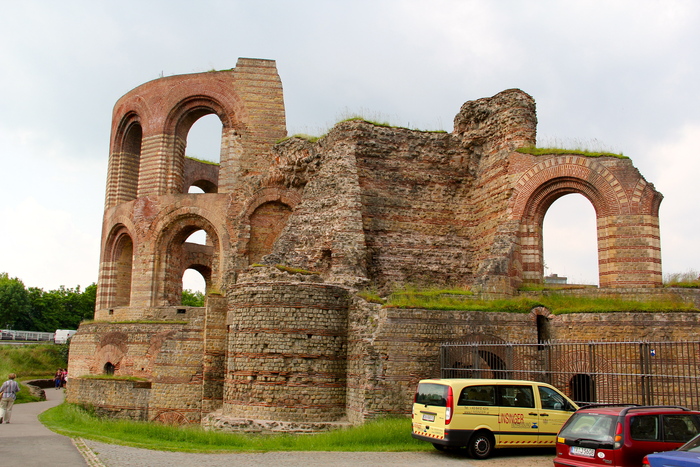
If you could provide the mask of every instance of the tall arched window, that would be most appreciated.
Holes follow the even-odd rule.
[[[591,202],[580,194],[572,194],[563,196],[554,202],[547,210],[543,224],[544,282],[552,284],[560,283],[598,285],[599,279],[598,252],[596,214]]]
[[[114,282],[115,290],[112,304],[115,306],[130,306],[132,277],[133,257],[133,243],[130,237],[125,234],[120,237],[117,243],[114,253],[115,275]]]
[[[186,156],[216,163],[220,163],[220,157],[222,133],[222,123],[217,115],[210,113],[210,114],[199,117],[191,126],[187,135]]]

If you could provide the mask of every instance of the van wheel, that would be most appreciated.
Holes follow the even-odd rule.
[[[480,431],[471,436],[468,446],[468,452],[471,457],[477,459],[485,459],[491,456],[493,452],[495,442],[493,436],[487,431]]]

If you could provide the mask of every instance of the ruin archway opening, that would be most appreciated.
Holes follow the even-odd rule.
[[[189,186],[188,191],[189,194],[196,194],[205,193],[205,192],[202,188],[194,184]]]
[[[113,306],[129,306],[131,297],[133,258],[133,242],[128,235],[122,235],[119,239],[115,253],[116,272],[115,283],[115,292],[113,302]]]
[[[157,251],[163,260],[159,265],[152,302],[154,306],[178,306],[182,303],[183,276],[188,269],[193,269],[201,274],[206,283],[205,291],[209,291],[213,287],[219,288],[219,278],[220,244],[216,228],[206,219],[196,214],[183,214],[162,227],[163,234],[158,241]],[[200,239],[201,243],[194,243],[192,237],[195,233],[200,236],[205,235],[206,240]],[[198,232],[203,230],[204,234]]]
[[[189,235],[185,241],[185,242],[190,243],[204,245],[211,244],[208,241],[207,232],[203,229],[198,229]]]
[[[206,294],[207,288],[207,279],[198,269],[190,267],[184,271],[182,279],[182,287],[184,292],[186,290],[192,293],[197,293]]]
[[[523,205],[521,221],[519,228],[519,258],[522,262],[519,266],[522,273],[522,283],[526,285],[542,285],[544,281],[544,273],[543,228],[545,216],[555,202],[561,198],[571,194],[578,194],[584,197],[583,203],[593,207],[596,226],[588,230],[595,232],[596,245],[594,249],[597,253],[589,255],[597,259],[600,246],[598,220],[607,217],[611,211],[609,199],[608,184],[601,187],[587,180],[573,176],[561,176],[548,179],[535,187],[530,189],[522,196],[527,198]],[[575,242],[567,242],[565,238],[558,238],[555,242],[565,245],[567,255],[578,248]],[[600,268],[598,264],[594,267],[599,279],[601,275]],[[579,215],[578,209],[572,213]]]
[[[197,118],[192,122],[186,137],[186,156],[200,160],[219,163],[222,143],[222,135],[223,125],[221,120],[214,112],[203,113],[201,108],[192,112],[192,116]]]
[[[103,368],[103,371],[105,375],[114,375],[115,371],[115,367],[116,368],[114,364],[110,362],[106,362]]]
[[[593,206],[587,198],[579,193],[572,193],[560,197],[549,206],[545,214],[542,229],[543,261],[543,275],[544,283],[553,285],[572,284],[599,285],[599,270],[596,214]]]

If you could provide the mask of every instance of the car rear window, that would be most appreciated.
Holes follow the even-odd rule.
[[[432,383],[419,383],[416,394],[415,403],[434,406],[446,407],[448,391],[448,386]]]
[[[559,434],[560,437],[575,439],[582,439],[595,441],[605,443],[612,442],[617,419],[617,416],[592,413],[575,413],[563,428]]]

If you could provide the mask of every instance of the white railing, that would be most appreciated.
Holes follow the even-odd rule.
[[[32,341],[49,341],[53,342],[54,338],[54,333],[42,332],[22,331],[1,329],[0,332],[0,340]]]

